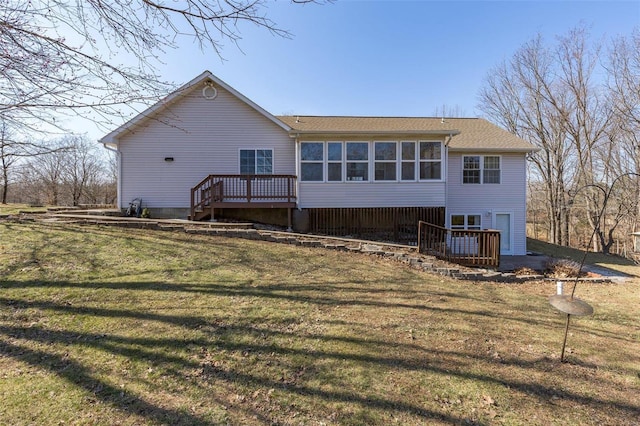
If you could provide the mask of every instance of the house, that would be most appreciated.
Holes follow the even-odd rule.
[[[526,155],[536,149],[532,145],[483,119],[459,118],[304,116],[274,116],[212,74],[206,71],[139,115],[102,138],[100,142],[117,153],[119,169],[118,182],[118,206],[123,210],[134,198],[141,198],[154,217],[174,217],[208,219],[224,216],[287,225],[295,230],[339,234],[392,229],[396,237],[406,231],[415,233],[416,221],[423,220],[453,229],[481,230],[496,229],[501,231],[501,254],[526,254]]]

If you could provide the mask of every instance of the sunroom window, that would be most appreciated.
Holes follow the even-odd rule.
[[[343,142],[327,142],[327,180],[332,182],[337,181],[343,181],[342,176]]]
[[[397,156],[396,149],[396,142],[375,142],[374,145],[375,157],[374,155],[375,163],[375,181],[396,181],[396,170],[397,166],[396,157]]]
[[[437,180],[441,179],[442,152],[441,143],[439,142],[419,142],[419,152],[420,174],[420,180]]]
[[[401,142],[401,180],[405,181],[410,180],[412,181],[416,179],[416,142]]]
[[[323,181],[324,155],[324,142],[305,142],[301,144],[301,181]]]
[[[368,152],[369,142],[346,142],[346,181],[369,181],[369,165],[368,161],[369,157]]]

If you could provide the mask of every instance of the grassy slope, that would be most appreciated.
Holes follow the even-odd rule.
[[[631,276],[640,276],[640,267],[630,260],[619,256],[588,252],[586,258],[586,264],[596,265],[627,274]],[[551,257],[560,258],[571,259],[577,262],[581,262],[585,252],[581,250],[552,244],[531,238],[527,238],[527,249],[533,252],[542,253]]]
[[[518,285],[461,282],[417,272],[393,262],[357,255],[259,242],[165,232],[67,225],[0,224],[0,400],[0,424],[337,424],[633,424],[640,420],[640,320],[636,312],[640,299],[637,285],[602,284],[582,287],[579,294],[595,306],[595,316],[573,320],[568,345],[568,363],[558,363],[564,320],[545,300],[554,290],[553,282]]]

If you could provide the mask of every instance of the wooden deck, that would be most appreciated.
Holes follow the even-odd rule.
[[[500,261],[500,232],[496,230],[456,230],[420,221],[418,228],[418,248],[419,252],[432,255],[444,260],[467,266],[485,266],[498,268]]]
[[[190,220],[197,220],[214,219],[215,208],[296,208],[296,176],[290,175],[209,175],[199,183],[191,189],[191,209]]]

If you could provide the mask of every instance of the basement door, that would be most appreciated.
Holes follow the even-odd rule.
[[[500,255],[512,255],[513,253],[512,243],[511,222],[511,213],[496,213],[494,220],[495,228],[501,232],[500,239]]]

